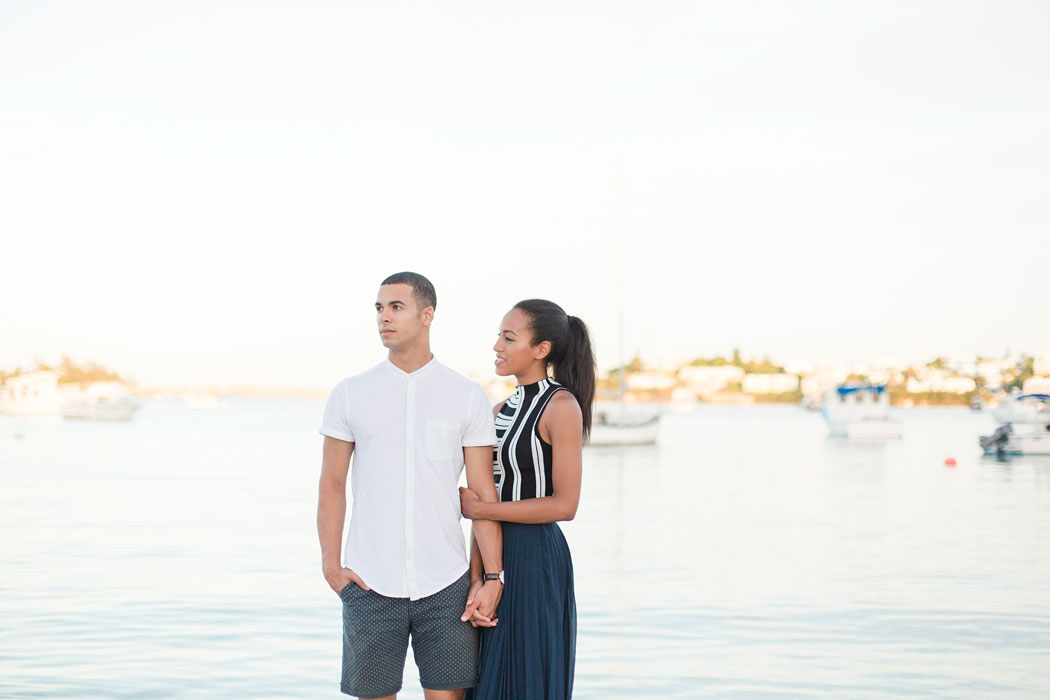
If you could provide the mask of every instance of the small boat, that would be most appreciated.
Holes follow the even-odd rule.
[[[108,421],[129,421],[140,407],[138,402],[129,398],[112,399],[101,397],[93,401],[88,400],[71,402],[64,405],[62,409],[63,417],[67,419]]]
[[[979,437],[979,444],[986,455],[1039,455],[1050,454],[1050,395],[1042,394],[1022,394],[1002,403],[990,412],[1001,424],[991,435]]]
[[[885,386],[865,383],[848,383],[826,390],[821,411],[828,424],[831,436],[861,439],[873,439],[896,438],[901,436],[902,430],[900,422],[890,417],[889,395]]]
[[[618,402],[595,402],[594,407],[594,414],[588,446],[596,446],[652,445],[656,443],[659,431],[660,413],[656,407]]]
[[[69,385],[65,387],[62,414],[65,419],[105,421],[129,421],[140,407],[139,402],[131,398],[127,386],[118,381],[90,382],[84,385]]]
[[[1050,395],[1033,393],[1015,395],[1001,400],[998,406],[990,410],[991,415],[1000,423],[1039,423],[1043,424],[1050,423]]]
[[[995,432],[988,436],[979,437],[979,443],[986,455],[1004,456],[1009,455],[1050,455],[1050,422],[1046,425],[1021,423],[1017,424],[1006,423],[997,428]]]

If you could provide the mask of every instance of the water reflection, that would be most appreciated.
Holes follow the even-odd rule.
[[[1045,604],[1050,574],[1050,457],[991,462],[979,456],[973,437],[988,427],[968,412],[910,411],[903,439],[875,444],[830,440],[820,416],[790,407],[701,407],[692,415],[666,415],[659,447],[586,450],[583,497],[577,519],[564,525],[574,559],[580,610],[576,698],[662,697],[675,698],[975,696],[1036,697],[1050,693],[1050,615]],[[320,578],[313,521],[319,449],[316,427],[321,405],[311,402],[235,402],[227,412],[192,413],[179,402],[148,402],[132,424],[117,427],[51,422],[0,422],[0,654],[0,697],[273,698],[338,697],[339,603]],[[402,700],[421,700],[410,658]]]

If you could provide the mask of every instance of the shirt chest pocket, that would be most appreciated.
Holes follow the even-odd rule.
[[[461,449],[458,430],[453,424],[437,421],[427,421],[426,425],[425,446],[425,453],[428,459],[440,461],[452,460]]]

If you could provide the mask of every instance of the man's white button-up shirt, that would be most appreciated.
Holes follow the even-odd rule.
[[[413,373],[406,373],[387,360],[368,371],[342,381],[333,389],[326,406],[320,434],[354,443],[351,474],[352,512],[344,559],[345,565],[356,572],[371,589],[384,596],[417,599],[431,595],[456,581],[467,569],[466,547],[460,523],[459,478],[464,466],[463,446],[494,446],[496,439],[491,407],[481,386],[433,360]]]

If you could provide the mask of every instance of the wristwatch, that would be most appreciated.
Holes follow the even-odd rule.
[[[497,573],[484,573],[484,582],[493,581],[498,581],[502,584],[504,584],[504,571],[502,570]]]

